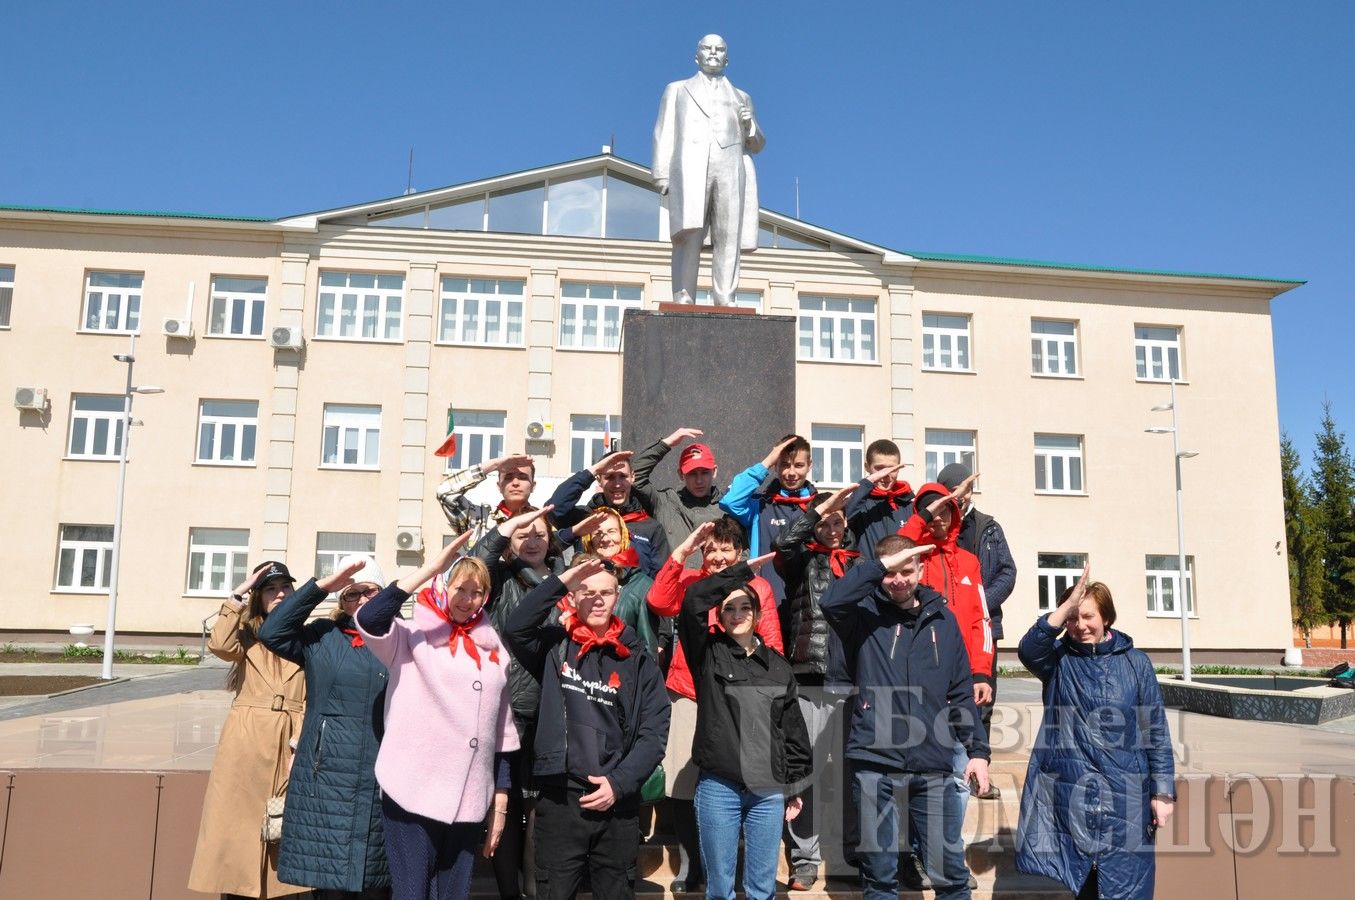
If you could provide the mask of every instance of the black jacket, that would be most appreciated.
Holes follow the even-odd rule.
[[[497,528],[491,528],[472,548],[470,555],[482,560],[490,571],[492,585],[486,612],[496,632],[503,636],[510,615],[517,607],[525,594],[543,580],[529,567],[517,560],[505,561],[501,556],[509,544],[509,539],[500,534]],[[520,735],[528,734],[537,717],[540,693],[539,681],[512,654],[507,671],[508,686],[512,711]],[[548,557],[548,563],[557,574],[562,567],[558,558]]]
[[[826,684],[846,685],[850,683],[840,640],[820,611],[820,599],[834,579],[829,556],[808,549],[807,544],[815,540],[815,529],[822,518],[816,510],[808,510],[779,533],[774,541],[777,569],[786,585],[786,598],[781,607],[781,631],[787,659],[792,663],[795,672],[806,685],[816,675]],[[847,559],[848,570],[861,559]]]
[[[1003,637],[1001,606],[1014,590],[1017,568],[1001,526],[994,518],[971,507],[969,513],[964,517],[957,540],[958,545],[979,558],[986,603],[990,614],[992,635],[995,641]]]
[[[856,542],[856,547],[866,559],[875,559],[875,547],[879,540],[887,536],[897,534],[902,526],[912,516],[914,495],[911,489],[891,502],[889,498],[870,496],[875,486],[868,478],[863,478],[849,499],[845,511],[848,521],[848,527]]]
[[[875,560],[862,563],[832,584],[821,600],[822,611],[841,638],[858,693],[853,699],[846,757],[902,772],[952,772],[955,740],[959,740],[972,758],[990,758],[988,743],[974,700],[968,652],[954,617],[939,593],[920,585],[916,594],[921,603],[917,617],[911,618],[887,596],[881,584],[886,569]]]
[[[562,625],[547,622],[559,599],[568,592],[558,576],[552,575],[524,596],[508,618],[503,636],[514,656],[542,685],[534,749],[533,773],[539,777],[564,777],[568,770],[568,728],[561,675],[564,664],[574,657],[575,648]],[[620,760],[607,773],[619,803],[637,804],[640,788],[664,756],[669,726],[670,706],[660,670],[633,629],[627,626],[619,639],[631,652],[624,659],[609,648],[595,651],[609,681],[613,673],[621,685],[614,690],[620,713],[623,741]]]
[[[781,789],[797,794],[812,773],[812,748],[798,703],[795,677],[786,659],[760,642],[750,656],[721,629],[710,630],[708,613],[732,591],[750,582],[753,574],[746,563],[739,563],[721,572],[693,582],[687,590],[678,623],[679,638],[693,676],[698,707],[691,757],[700,769],[753,790]]]
[[[652,578],[671,553],[662,525],[643,508],[633,492],[623,507],[611,507],[601,490],[591,497],[586,507],[577,506],[578,500],[594,481],[595,477],[590,469],[583,469],[562,482],[546,503],[555,507],[549,516],[553,526],[563,531],[572,527],[592,513],[604,507],[614,508],[624,516],[639,515],[645,518],[626,522],[631,540],[639,557],[641,570]],[[572,532],[564,532],[561,541],[573,542]]]

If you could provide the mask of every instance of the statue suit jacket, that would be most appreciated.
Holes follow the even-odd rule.
[[[715,215],[732,215],[738,223],[741,249],[756,250],[758,235],[758,199],[755,173],[750,154],[761,151],[766,138],[754,117],[747,138],[743,138],[737,115],[740,103],[752,109],[752,100],[723,77],[719,80],[718,95],[713,97],[700,72],[686,80],[669,83],[664,92],[654,133],[652,174],[655,179],[668,179],[669,236],[679,231],[704,228],[706,219],[705,190],[709,162],[728,167],[715,176],[734,179],[739,186],[740,208],[726,211],[716,210]],[[712,144],[732,151],[725,154],[712,154]],[[741,143],[741,152],[732,152],[734,146]]]

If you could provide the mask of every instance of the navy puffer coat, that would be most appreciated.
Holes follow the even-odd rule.
[[[1150,659],[1133,647],[1132,639],[1116,630],[1101,644],[1078,643],[1060,635],[1044,615],[1030,629],[1019,644],[1019,658],[1043,683],[1044,713],[1021,799],[1017,865],[1021,871],[1057,879],[1077,894],[1095,865],[1101,899],[1148,900],[1154,896],[1155,863],[1149,800],[1154,796],[1175,797],[1173,756],[1161,693]]]
[[[279,876],[285,882],[325,889],[351,891],[391,885],[384,845],[380,796],[373,769],[383,729],[384,698],[387,682],[386,668],[364,647],[355,647],[343,629],[356,629],[350,617],[305,621],[326,595],[311,579],[268,616],[259,637],[272,651],[304,667],[309,700],[290,774],[278,866]]]

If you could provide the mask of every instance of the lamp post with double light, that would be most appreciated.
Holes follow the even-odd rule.
[[[135,334],[130,337],[128,352],[124,354],[115,354],[114,359],[126,365],[126,384],[124,394],[124,409],[122,419],[122,435],[116,493],[112,551],[110,562],[109,597],[108,602],[101,676],[103,680],[111,680],[116,622],[116,613],[120,568],[120,552],[127,466],[131,431],[134,421],[131,416],[133,395],[163,393],[163,388],[152,386],[134,386],[133,381]]]
[[[1187,567],[1184,536],[1183,494],[1181,468],[1181,460],[1198,456],[1198,452],[1180,449],[1176,393],[1176,380],[1171,381],[1171,400],[1168,404],[1151,407],[1154,412],[1171,411],[1173,424],[1169,427],[1152,427],[1144,430],[1148,433],[1157,434],[1171,433],[1172,437],[1175,472],[1175,493],[1178,540],[1178,581],[1180,594],[1179,603],[1182,644],[1183,676],[1184,682],[1192,682],[1192,674],[1189,635],[1189,610],[1192,600],[1191,592],[1187,580]]]

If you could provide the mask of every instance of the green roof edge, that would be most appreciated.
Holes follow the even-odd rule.
[[[1218,273],[1208,273],[1060,262],[1029,259],[946,253],[924,252],[904,250],[906,254],[922,261],[951,262],[1044,268],[1064,270],[1174,277],[1186,277],[1303,285],[1308,282],[1302,280]]]
[[[232,216],[204,213],[163,211],[113,210],[48,206],[35,206],[2,204],[0,211],[40,212],[118,216],[135,216],[247,222],[267,223],[277,221],[266,217],[240,216]]]

